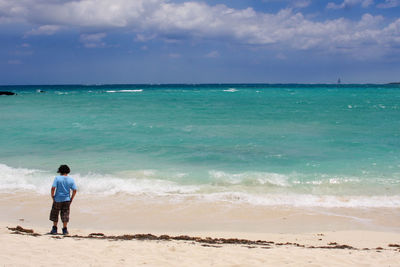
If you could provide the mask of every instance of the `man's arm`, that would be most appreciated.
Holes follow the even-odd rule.
[[[55,194],[55,191],[56,187],[52,187],[51,190],[51,196],[54,201]]]
[[[73,190],[72,193],[71,199],[70,202],[72,202],[76,194],[77,190]]]

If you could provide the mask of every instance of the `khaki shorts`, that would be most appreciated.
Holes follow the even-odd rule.
[[[71,202],[70,201],[62,202],[55,202],[54,200],[50,214],[50,218],[49,219],[54,222],[58,222],[58,217],[60,213],[62,223],[63,222],[69,222],[70,206]]]

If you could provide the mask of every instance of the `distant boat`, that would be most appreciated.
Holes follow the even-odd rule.
[[[337,84],[341,84],[341,79],[339,78],[338,77]]]

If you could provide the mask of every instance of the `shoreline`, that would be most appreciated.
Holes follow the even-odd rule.
[[[400,233],[400,208],[337,208],[274,206],[262,206],[224,202],[203,202],[195,200],[175,201],[170,201],[168,196],[150,200],[136,196],[119,194],[118,195],[97,197],[86,195],[82,195],[78,194],[71,206],[70,228],[131,231],[164,233],[180,233],[185,234],[193,232],[223,232],[272,233],[291,233],[295,234],[319,231],[341,231],[356,230]],[[52,224],[48,219],[52,201],[50,197],[46,195],[33,194],[28,192],[20,192],[21,193],[0,194],[0,221],[10,222],[14,225],[20,224],[24,227],[47,227]]]

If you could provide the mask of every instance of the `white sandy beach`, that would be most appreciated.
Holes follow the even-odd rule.
[[[69,227],[70,235],[77,235],[81,238],[45,235],[50,229],[51,222],[47,220],[51,202],[46,196],[19,194],[3,194],[0,203],[1,222],[0,233],[2,248],[0,252],[0,263],[4,266],[42,266],[74,264],[81,266],[134,266],[138,265],[157,266],[357,266],[400,266],[400,248],[392,245],[400,244],[400,230],[399,210],[395,209],[366,210],[360,209],[306,209],[282,207],[233,206],[227,203],[173,203],[158,201],[146,204],[138,198],[136,202],[126,196],[117,196],[92,199],[88,197],[77,198],[72,207]],[[143,234],[150,233],[159,236],[165,234],[172,236],[187,235],[192,237],[235,238],[269,241],[271,245],[243,244],[227,244],[196,242],[192,240],[140,240],[90,239],[82,238],[90,234],[100,232],[108,236]],[[15,227],[19,225],[27,229],[32,229],[41,236],[33,236],[23,233],[15,234],[6,227]],[[68,255],[68,261],[59,262],[60,255]],[[332,248],[344,245],[344,248]]]
[[[2,266],[63,266],[67,265],[90,266],[134,266],[138,265],[155,266],[400,266],[400,249],[388,245],[400,240],[400,234],[365,231],[349,231],[297,234],[263,234],[262,236],[276,244],[291,242],[307,246],[324,246],[332,242],[354,246],[354,249],[303,248],[292,245],[251,246],[238,244],[210,245],[189,241],[143,241],[137,240],[121,241],[99,240],[76,238],[56,237],[45,235],[36,237],[27,235],[9,234],[12,232],[5,228],[6,223],[1,223],[0,238],[3,245],[0,257]],[[256,237],[251,234],[245,233],[202,233],[203,236],[243,236]],[[89,230],[75,230],[76,234],[82,235],[89,234]],[[60,255],[69,255],[67,260],[60,261]],[[39,228],[35,232],[45,233],[47,229]],[[368,250],[364,250],[367,246]]]

